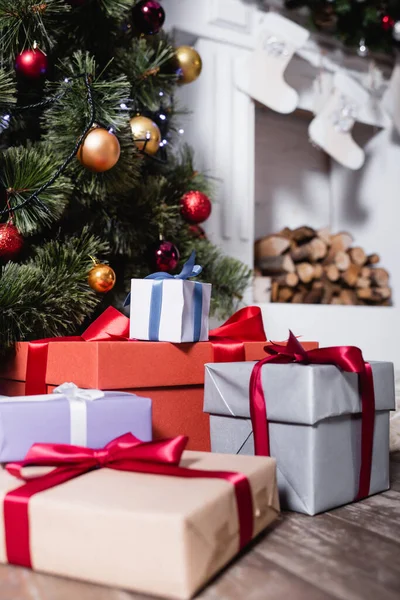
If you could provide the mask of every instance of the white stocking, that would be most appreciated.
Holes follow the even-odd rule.
[[[360,109],[368,100],[368,92],[352,79],[341,73],[336,73],[333,80],[334,85],[331,96],[309,126],[309,135],[312,142],[321,148],[338,162],[347,168],[355,170],[360,169],[364,163],[365,159],[364,151],[358,146],[351,135],[351,131],[357,118]]]
[[[275,111],[284,114],[292,113],[298,105],[298,93],[284,81],[284,71],[297,49],[304,45],[309,36],[309,32],[305,29],[289,20],[275,13],[268,13],[264,19],[263,31],[258,41],[257,47],[245,62],[242,76],[237,82],[241,89],[255,100]]]

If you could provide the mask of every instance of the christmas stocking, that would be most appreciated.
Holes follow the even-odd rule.
[[[341,73],[336,73],[333,81],[334,85],[331,96],[309,126],[309,135],[312,142],[321,148],[338,162],[347,168],[355,170],[360,169],[364,163],[365,157],[364,151],[358,146],[352,137],[351,132],[361,107],[368,101],[368,93],[352,79]]]
[[[242,75],[237,82],[240,89],[257,101],[277,112],[284,114],[292,113],[296,108],[298,103],[298,93],[284,81],[284,71],[297,49],[304,45],[309,36],[309,32],[305,29],[285,18],[275,13],[269,13],[264,17],[263,30],[255,50],[246,61],[242,70]]]

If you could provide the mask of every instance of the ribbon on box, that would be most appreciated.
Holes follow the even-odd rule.
[[[64,383],[53,390],[53,393],[66,396],[68,400],[70,409],[70,444],[78,446],[87,446],[87,403],[101,399],[106,396],[103,391],[92,389],[80,389],[73,383]]]
[[[130,434],[125,434],[106,445],[103,449],[95,450],[82,447],[57,444],[33,444],[24,461],[9,464],[5,467],[10,474],[25,482],[22,486],[7,493],[4,499],[4,516],[6,549],[7,559],[9,563],[25,567],[32,568],[32,560],[30,543],[29,501],[32,496],[99,468],[108,468],[124,471],[187,478],[223,479],[234,487],[239,524],[239,544],[240,550],[251,541],[253,534],[253,504],[250,483],[244,474],[234,472],[201,470],[192,469],[178,466],[188,440],[185,436],[154,442],[142,442]],[[25,475],[23,469],[30,466],[40,466],[55,467],[55,469],[43,475]]]
[[[250,399],[250,412],[253,429],[255,454],[261,456],[270,456],[270,449],[267,410],[261,375],[262,367],[266,364],[278,363],[283,364],[294,363],[306,365],[317,364],[326,364],[333,365],[344,371],[358,374],[359,380],[359,391],[361,399],[362,411],[361,438],[361,461],[358,492],[356,498],[358,500],[368,496],[370,487],[375,413],[375,401],[373,377],[371,366],[364,359],[360,349],[352,346],[343,346],[322,348],[306,351],[301,345],[291,331],[286,347],[275,343],[265,348],[266,352],[270,355],[256,363],[251,374],[249,395]]]
[[[49,343],[64,342],[87,342],[121,340],[127,340],[129,335],[129,319],[113,307],[108,307],[85,331],[81,336],[68,336],[36,340],[28,343],[28,350],[26,376],[25,395],[39,395],[47,393],[46,377]]]
[[[134,341],[129,339],[129,319],[113,307],[108,307],[85,331],[81,336],[77,336],[50,338],[29,342],[28,347],[25,393],[29,395],[41,395],[47,393],[46,376],[49,343],[58,342],[92,342],[115,341]],[[233,362],[245,361],[245,342],[257,341],[262,342],[267,341],[260,308],[253,306],[241,309],[237,312],[221,326],[214,330],[210,331],[210,341],[213,347],[213,362]]]
[[[163,295],[163,284],[165,280],[187,280],[190,278],[196,277],[202,273],[202,266],[195,264],[196,254],[194,250],[183,267],[181,273],[175,275],[165,272],[157,272],[149,275],[144,279],[154,280],[151,293],[148,337],[150,341],[158,341],[161,319]],[[196,342],[200,340],[201,334],[202,315],[203,305],[203,289],[202,284],[198,282],[194,282],[194,289],[193,308],[194,312],[193,319],[193,341]],[[129,293],[124,303],[124,307],[130,304],[131,294]]]

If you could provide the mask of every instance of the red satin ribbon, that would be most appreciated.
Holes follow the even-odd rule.
[[[129,341],[129,319],[113,307],[109,307],[91,324],[80,337],[66,337],[50,338],[29,342],[27,362],[25,391],[26,395],[41,395],[47,393],[46,376],[49,343],[57,342],[110,341]],[[214,362],[220,362],[245,361],[244,341],[266,341],[261,312],[258,307],[249,307],[240,310],[236,313],[222,326],[210,332],[210,339],[213,346]]]
[[[109,468],[124,471],[188,478],[224,479],[234,486],[240,531],[239,542],[240,550],[251,541],[253,534],[253,509],[251,488],[247,477],[240,473],[221,471],[195,470],[179,466],[182,454],[188,441],[187,437],[181,436],[171,439],[152,442],[142,442],[130,434],[125,434],[106,445],[103,449],[97,450],[60,444],[36,444],[31,447],[24,461],[7,464],[6,468],[12,475],[27,483],[6,494],[4,501],[4,516],[7,559],[9,563],[32,568],[32,559],[30,551],[29,500],[35,494],[53,487],[97,468]],[[57,467],[47,474],[30,478],[25,476],[22,471],[24,467],[33,465]]]
[[[277,363],[286,364],[291,363],[308,364],[331,364],[346,372],[351,372],[359,374],[359,388],[362,405],[361,462],[358,493],[356,497],[357,500],[368,496],[370,487],[375,411],[375,399],[372,370],[370,364],[364,361],[361,350],[355,347],[348,346],[323,348],[307,351],[303,348],[291,331],[286,347],[274,343],[264,349],[271,355],[255,364],[250,381],[250,411],[254,435],[255,455],[270,456],[270,451],[267,410],[261,375],[262,366],[268,363]]]
[[[116,339],[123,339],[127,340],[129,335],[129,319],[113,307],[108,307],[85,331],[80,337],[73,336],[50,338],[29,342],[28,349],[25,392],[26,395],[41,395],[47,393],[46,376],[49,343],[58,342],[108,341]]]
[[[261,311],[259,307],[251,306],[242,309],[238,311],[221,326],[209,332],[209,338],[212,343],[213,349],[213,362],[242,362],[246,360],[244,342],[253,341],[267,341],[266,335],[264,329]]]

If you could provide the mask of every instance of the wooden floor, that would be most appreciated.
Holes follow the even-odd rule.
[[[400,600],[400,452],[391,457],[391,490],[358,503],[346,506],[316,517],[310,517],[293,513],[283,514],[281,520],[253,546],[220,575],[197,597],[202,600],[325,600],[333,599],[354,600]],[[143,600],[148,597],[43,575],[14,567],[0,566],[0,600]]]

